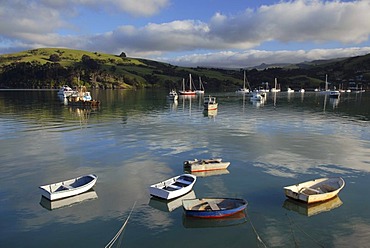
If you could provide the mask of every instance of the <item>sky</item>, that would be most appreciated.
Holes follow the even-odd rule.
[[[169,63],[174,65],[192,67],[245,68],[262,64],[289,63],[362,55],[370,53],[370,0],[337,0],[333,1],[315,0],[182,0],[0,0],[0,54],[7,54],[31,49],[51,47],[66,48],[119,55],[122,51],[129,57],[144,58]]]

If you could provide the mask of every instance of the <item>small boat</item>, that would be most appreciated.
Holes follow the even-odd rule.
[[[265,99],[266,94],[264,93],[257,92],[253,92],[253,94],[250,99],[250,101],[264,101]]]
[[[289,186],[284,187],[284,191],[286,196],[293,199],[298,200],[305,202],[309,204],[312,203],[325,201],[337,196],[340,191],[345,185],[344,180],[340,177],[336,178],[321,178]]]
[[[188,169],[192,172],[197,172],[215,170],[225,170],[230,164],[230,162],[223,162],[221,158],[212,158],[210,159],[203,159],[199,160],[197,159],[184,161],[184,169]]]
[[[196,181],[196,176],[189,174],[183,174],[158,183],[154,184],[149,187],[149,192],[152,196],[164,199],[169,200],[179,197],[186,194],[191,191]]]
[[[195,199],[183,200],[183,207],[186,216],[190,217],[205,218],[221,218],[225,217],[230,216],[244,210],[247,206],[247,202],[243,199],[235,198],[203,198],[201,199]]]
[[[42,195],[51,201],[65,198],[77,195],[85,192],[89,190],[94,186],[96,182],[98,177],[94,174],[86,175],[60,182],[50,184],[41,186],[38,187],[42,190]]]
[[[63,85],[58,91],[58,96],[65,98],[69,97],[70,96],[75,92],[71,87],[67,85]]]
[[[334,98],[339,98],[340,94],[340,91],[336,90],[333,90],[329,92],[329,97]]]
[[[168,97],[168,99],[173,100],[177,100],[178,99],[178,95],[176,91],[177,90],[173,90],[173,89],[169,92]]]
[[[225,227],[239,225],[243,224],[247,222],[247,216],[244,210],[234,214],[233,215],[222,218],[199,218],[189,217],[185,215],[183,215],[183,226],[186,228],[212,228]]]
[[[294,90],[288,87],[287,90],[288,93],[293,93],[294,91]]]
[[[208,96],[210,97],[205,98],[204,105],[204,109],[209,111],[210,110],[216,110],[218,107],[218,103],[216,102],[216,98],[214,97]]]

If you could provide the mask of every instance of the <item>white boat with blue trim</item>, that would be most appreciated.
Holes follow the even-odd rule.
[[[169,200],[174,199],[181,196],[186,194],[191,191],[196,181],[196,176],[189,174],[181,174],[183,175],[176,176],[161,182],[151,185],[150,184],[149,191],[150,195],[156,197],[163,199]]]
[[[51,201],[65,198],[77,195],[85,192],[89,190],[94,186],[96,182],[98,177],[94,174],[86,175],[60,182],[39,186],[40,190],[41,188],[42,195]]]

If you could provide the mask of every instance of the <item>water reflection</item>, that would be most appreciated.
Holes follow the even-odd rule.
[[[40,205],[46,209],[49,210],[53,210],[65,207],[69,207],[76,204],[79,204],[85,201],[95,199],[99,197],[95,191],[96,190],[91,190],[84,193],[74,196],[54,201],[51,201],[46,198],[42,196],[40,201]]]
[[[183,221],[183,226],[186,228],[210,228],[225,227],[239,225],[243,224],[247,222],[247,219],[245,211],[241,211],[233,215],[222,218],[210,219],[205,219],[199,218],[189,217],[184,214],[182,219]]]
[[[337,208],[341,206],[343,203],[340,198],[337,196],[334,198],[324,202],[320,203],[308,204],[290,199],[286,199],[283,204],[283,207],[288,210],[290,210],[309,217],[323,212],[327,212]]]
[[[198,177],[205,177],[221,175],[225,175],[230,173],[228,169],[217,170],[207,171],[196,172],[192,172],[188,169],[184,169],[185,174],[186,173],[189,173],[194,175]]]
[[[149,205],[150,206],[159,210],[166,212],[171,212],[176,209],[182,206],[182,201],[185,199],[195,199],[196,197],[194,190],[192,190],[187,194],[183,196],[170,201],[165,200],[153,197],[150,198]]]
[[[204,117],[208,117],[214,119],[217,115],[217,109],[215,110],[204,110],[203,113]]]

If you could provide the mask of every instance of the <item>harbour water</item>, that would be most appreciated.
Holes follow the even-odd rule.
[[[129,216],[129,220],[113,247],[352,247],[367,247],[370,243],[370,186],[370,93],[343,93],[339,99],[332,99],[320,93],[270,93],[263,104],[250,102],[248,98],[234,93],[213,93],[219,104],[217,112],[203,113],[203,97],[181,98],[176,102],[166,100],[166,90],[119,91],[108,90],[92,92],[92,97],[101,101],[99,109],[82,109],[64,105],[57,96],[56,91],[20,91],[6,90],[0,93],[0,247],[104,247],[113,238]],[[149,185],[184,172],[182,164],[185,159],[220,157],[232,163],[227,170],[216,173],[200,173],[190,197],[238,197],[248,200],[246,215],[227,220],[205,222],[185,218],[181,206],[181,200],[168,203],[149,198],[148,189]],[[324,204],[307,207],[287,200],[283,191],[284,186],[320,177],[342,176],[347,184],[336,199]],[[42,199],[38,186],[71,178],[92,172],[99,177],[94,190],[77,198],[51,203]]]

